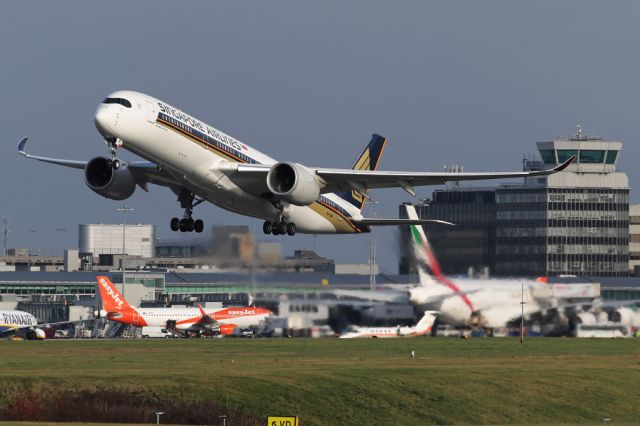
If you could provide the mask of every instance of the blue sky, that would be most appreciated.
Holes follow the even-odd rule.
[[[440,171],[444,164],[464,164],[466,171],[519,170],[523,154],[535,152],[535,142],[570,135],[580,123],[586,132],[625,142],[620,165],[629,175],[632,189],[640,177],[635,161],[640,155],[637,139],[640,91],[639,4],[635,2],[546,1],[530,2],[486,1],[437,2],[337,1],[210,2],[126,1],[94,2],[75,1],[41,2],[3,2],[0,11],[1,128],[0,177],[2,184],[1,217],[6,217],[12,229],[9,245],[50,252],[77,246],[77,223],[118,223],[122,218],[116,210],[123,203],[102,199],[87,188],[79,171],[28,161],[17,156],[14,148],[21,137],[29,135],[31,153],[85,160],[107,152],[93,124],[94,108],[106,94],[118,89],[133,89],[153,95],[281,160],[292,160],[313,166],[347,167],[374,131],[389,138],[380,168],[391,170]],[[135,209],[126,221],[157,224],[160,238],[177,237],[168,230],[168,219],[181,213],[173,193],[157,186],[148,193],[137,191],[127,203]],[[277,239],[286,243],[287,252],[306,246],[342,262],[366,262],[370,236],[298,236]],[[378,203],[368,213],[388,217],[398,216],[398,204],[413,198],[400,189],[375,191],[372,195]],[[374,231],[383,271],[395,272],[397,246],[394,230],[387,229]],[[199,206],[195,214],[209,224],[247,224],[259,231],[262,223],[209,206]],[[434,188],[419,188],[417,198],[428,197]]]

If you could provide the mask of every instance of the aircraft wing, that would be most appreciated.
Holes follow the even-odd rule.
[[[19,142],[18,147],[18,153],[22,155],[27,158],[68,167],[82,169],[86,166],[87,161],[81,161],[61,159],[51,158],[50,157],[34,156],[27,153],[25,149],[28,141],[27,136]]]
[[[163,186],[179,186],[179,182],[168,173],[162,170],[157,164],[146,161],[135,161],[127,163],[129,169],[135,177],[137,182],[142,188],[146,190],[146,184],[151,183]],[[88,161],[81,161],[55,158],[31,155],[26,152],[26,145],[29,139],[25,137],[18,143],[18,153],[23,156],[30,159],[77,169],[84,169]]]
[[[442,220],[435,220],[421,219],[417,220],[411,219],[399,219],[371,218],[363,218],[358,220],[354,219],[357,224],[373,226],[386,226],[409,225],[421,225],[440,224],[444,225],[455,226],[453,223]]]
[[[347,169],[315,169],[315,173],[326,183],[322,189],[322,193],[350,190],[356,190],[382,188],[401,187],[410,194],[415,195],[413,187],[418,186],[445,184],[445,182],[452,181],[478,180],[544,176],[562,171],[577,158],[573,156],[562,164],[550,169],[538,171],[524,172],[495,172],[473,173],[450,173],[428,172],[384,171],[355,170]]]
[[[200,325],[205,327],[210,326],[218,323],[211,316],[206,313],[200,304],[198,304],[198,307],[200,311],[201,315],[201,316],[200,320],[195,323],[194,325]]]
[[[525,177],[546,176],[563,170],[577,158],[573,156],[563,163],[553,168],[539,171],[521,172],[450,173],[364,170],[319,168],[308,167],[318,178],[321,184],[321,193],[356,190],[365,194],[369,189],[399,187],[415,196],[414,186],[438,185],[450,181],[481,180]],[[221,171],[246,191],[258,195],[268,193],[266,182],[266,177],[272,166],[259,164],[239,164],[229,162],[221,167]]]

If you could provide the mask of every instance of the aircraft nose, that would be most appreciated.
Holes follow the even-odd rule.
[[[112,114],[108,106],[104,105],[99,105],[96,111],[94,119],[95,125],[98,130],[105,138],[112,137],[111,133],[114,119]]]

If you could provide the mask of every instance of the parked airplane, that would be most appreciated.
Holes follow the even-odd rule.
[[[129,325],[141,326],[164,327],[180,334],[194,333],[208,335],[225,335],[232,334],[236,328],[245,329],[260,325],[258,324],[273,313],[268,309],[251,307],[239,307],[220,309],[207,313],[199,304],[197,308],[136,308],[129,305],[107,276],[97,276],[97,283],[102,301],[104,314],[109,320]]]
[[[375,188],[400,187],[415,196],[414,186],[441,184],[448,181],[509,178],[546,175],[565,169],[574,157],[554,169],[528,172],[494,173],[445,173],[378,171],[379,160],[386,144],[386,138],[375,134],[350,169],[309,167],[295,162],[280,162],[160,100],[135,91],[118,91],[111,94],[97,107],[94,123],[111,151],[111,157],[97,157],[87,161],[77,161],[28,155],[25,150],[27,138],[22,139],[18,145],[18,152],[28,158],[84,170],[85,182],[96,193],[110,199],[121,200],[129,198],[138,185],[147,192],[149,183],[169,187],[177,196],[184,213],[181,219],[175,217],[169,222],[172,230],[203,232],[203,220],[192,218],[193,208],[205,200],[230,211],[265,220],[262,231],[273,235],[303,233],[323,234],[369,232],[372,226],[435,222],[422,220],[365,218],[361,213],[368,191]],[[147,160],[126,163],[116,157],[117,148],[124,148]]]
[[[23,336],[30,340],[40,339],[41,340],[45,339],[45,332],[38,325],[37,319],[31,314],[23,311],[15,310],[4,311],[0,311],[0,336]]]
[[[376,338],[388,338],[421,336],[426,334],[431,333],[432,327],[435,321],[437,312],[431,311],[425,311],[424,315],[416,325],[411,327],[403,327],[399,326],[395,327],[363,327],[353,326],[347,329],[347,330],[344,334],[340,335],[340,338],[363,338],[367,337]]]
[[[523,316],[521,302],[524,296],[524,313],[525,317],[544,309],[557,306],[553,297],[552,291],[543,280],[521,279],[492,279],[488,280],[468,279],[452,279],[444,275],[426,236],[423,226],[410,225],[413,254],[418,263],[417,268],[421,284],[409,288],[409,300],[420,308],[440,311],[439,319],[442,323],[460,326],[476,325],[491,328],[505,327],[510,322]],[[409,219],[417,218],[415,206],[406,204],[406,208]],[[431,275],[426,272],[427,268]]]

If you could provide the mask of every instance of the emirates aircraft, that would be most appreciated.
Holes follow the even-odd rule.
[[[97,281],[103,305],[102,313],[109,320],[129,325],[140,326],[165,327],[180,334],[186,335],[190,333],[209,335],[225,335],[232,334],[236,328],[244,329],[257,326],[267,317],[272,315],[271,311],[263,308],[247,307],[238,307],[221,309],[208,313],[198,304],[198,308],[136,308],[129,305],[107,276],[97,276]]]
[[[28,138],[22,139],[18,145],[18,152],[28,158],[84,170],[85,181],[91,190],[107,198],[119,200],[130,198],[137,186],[148,192],[149,183],[171,188],[184,211],[182,218],[175,217],[170,220],[171,230],[203,232],[203,220],[191,218],[194,207],[205,201],[234,212],[264,220],[263,231],[267,234],[293,235],[297,232],[317,234],[337,234],[369,232],[371,226],[434,223],[427,220],[365,218],[361,212],[370,189],[378,188],[399,187],[415,196],[414,186],[441,184],[448,181],[509,178],[547,175],[564,169],[573,158],[553,169],[529,172],[493,173],[446,173],[383,171],[377,170],[387,139],[375,134],[349,170],[308,166],[295,162],[279,162],[274,159],[159,99],[133,91],[117,91],[107,96],[98,107],[95,116],[95,125],[110,150],[110,157],[99,156],[88,161],[78,161],[29,155],[24,151]],[[147,160],[127,163],[117,158],[118,148],[123,148]],[[313,150],[321,147],[307,146]]]
[[[487,280],[475,279],[452,279],[444,275],[422,227],[411,225],[410,229],[412,238],[411,245],[421,283],[408,290],[410,302],[423,309],[434,309],[439,311],[439,322],[459,326],[482,326],[490,329],[504,327],[510,322],[521,317],[523,313],[527,317],[546,308],[556,307],[557,303],[550,288],[544,279],[491,279]],[[418,218],[417,213],[413,205],[404,204],[409,218]],[[524,298],[525,304],[520,304]]]

